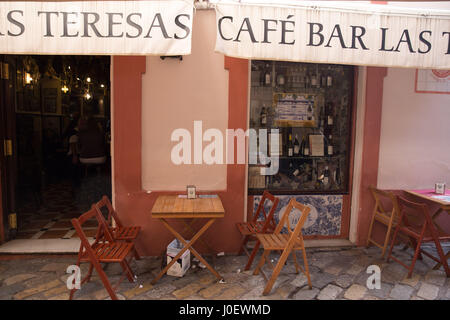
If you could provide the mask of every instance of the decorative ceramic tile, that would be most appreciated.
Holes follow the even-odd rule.
[[[276,195],[280,200],[274,215],[274,220],[278,223],[291,198],[294,197],[299,202],[311,208],[310,212],[303,228],[302,233],[305,235],[328,235],[326,236],[340,235],[341,229],[341,224],[343,201],[343,195]],[[254,196],[254,213],[258,206],[262,196]],[[270,210],[271,203],[268,199],[264,205],[266,213]],[[293,214],[294,216],[299,216],[300,212],[295,209]],[[296,210],[298,214],[294,214]],[[283,231],[286,232],[285,227]]]

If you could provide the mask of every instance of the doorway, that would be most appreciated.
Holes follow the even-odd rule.
[[[4,141],[1,165],[2,181],[3,237],[5,241],[16,239],[69,239],[77,237],[69,219],[77,217],[89,209],[91,205],[105,195],[111,198],[110,107],[110,56],[61,56],[39,55],[4,55],[2,59],[2,73],[6,75],[3,66],[7,65],[8,76],[3,77],[1,90],[3,111],[0,119],[3,128],[1,134]],[[94,222],[87,231],[88,235],[95,235],[96,225]]]

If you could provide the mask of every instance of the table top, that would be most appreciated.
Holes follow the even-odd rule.
[[[224,209],[221,200],[219,196],[213,197],[190,199],[176,195],[160,195],[156,200],[151,211],[152,217],[159,218],[219,218],[224,217],[225,210]]]
[[[406,190],[404,191],[408,193],[427,200],[432,201],[445,207],[450,207],[450,189],[446,189],[446,191],[444,195],[440,194],[436,194],[433,189],[425,189],[423,190]]]

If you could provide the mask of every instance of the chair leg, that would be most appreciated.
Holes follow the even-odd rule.
[[[265,249],[260,260],[258,264],[253,273],[253,275],[258,275],[260,270],[265,263],[266,258],[270,251],[266,250]]]
[[[242,255],[242,254],[245,250],[244,248],[247,243],[249,239],[249,236],[247,235],[245,235],[241,243],[238,253],[238,255]]]
[[[283,252],[283,254],[281,255],[279,260],[275,267],[269,280],[267,283],[265,288],[263,292],[263,296],[269,294],[275,282],[285,263],[290,253],[288,248],[286,248]]]
[[[302,254],[304,262],[304,268],[306,276],[308,281],[308,285],[310,289],[312,289],[312,285],[310,276],[308,263],[307,259],[306,252],[303,241],[302,243]]]
[[[392,222],[390,222],[388,226],[387,231],[384,242],[382,250],[381,258],[384,258],[387,246],[388,245],[391,232],[392,228]]]
[[[300,273],[299,272],[299,267],[295,252],[295,250],[292,250],[292,254],[293,258],[296,271],[296,274]]]
[[[423,235],[421,235],[419,239],[420,240],[416,242],[416,247],[412,262],[408,272],[407,278],[411,278],[416,261],[420,254],[420,246],[422,242]]]
[[[450,269],[447,260],[448,259],[444,253],[441,245],[439,241],[440,240],[435,239],[434,240],[438,254],[440,258],[441,263],[439,264],[444,266],[444,270],[445,270],[447,277],[450,277]]]
[[[260,246],[260,241],[257,240],[251,254],[245,267],[244,270],[248,270],[250,269],[254,259],[255,258]]]

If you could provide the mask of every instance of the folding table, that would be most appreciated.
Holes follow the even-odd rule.
[[[443,195],[434,193],[434,190],[428,189],[426,190],[403,190],[407,193],[416,197],[433,202],[439,206],[437,210],[432,214],[432,218],[434,222],[438,216],[443,212],[450,214],[450,189],[446,189],[445,194]],[[432,269],[438,269],[442,265],[439,263]],[[445,256],[450,259],[450,252]],[[436,227],[440,229],[439,224],[435,223]]]
[[[218,218],[223,218],[225,212],[219,196],[211,196],[193,199],[189,199],[184,196],[172,195],[162,195],[157,198],[151,212],[151,216],[160,220],[163,224],[184,246],[176,256],[161,271],[158,275],[151,283],[155,284],[167,271],[183,254],[188,248],[206,267],[212,273],[220,280],[224,278],[193,248],[194,243],[200,238],[215,221]],[[190,225],[186,223],[186,219],[190,219],[194,220],[203,218],[210,219],[192,236],[191,240],[187,240],[168,223],[167,219],[171,219],[180,221],[184,223],[186,228],[193,232]]]

